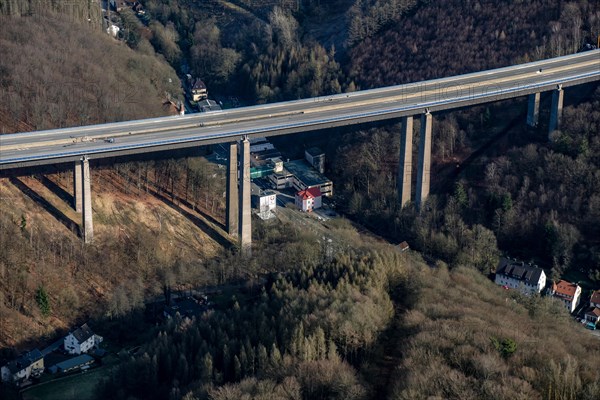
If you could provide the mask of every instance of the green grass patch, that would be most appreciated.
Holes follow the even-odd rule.
[[[82,373],[78,372],[71,375],[60,377],[46,374],[42,377],[40,385],[27,390],[22,393],[22,400],[83,400],[94,399],[96,385],[101,379],[109,374],[113,366],[119,363],[119,358],[114,354],[109,354],[104,358],[100,367],[94,368]]]
[[[96,384],[111,371],[110,367],[104,366],[104,367],[89,370],[85,372],[57,379],[35,387],[22,393],[23,400],[90,400],[94,399]]]

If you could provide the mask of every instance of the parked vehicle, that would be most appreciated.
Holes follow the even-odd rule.
[[[591,322],[589,322],[586,324],[586,328],[592,330],[596,330],[596,324]]]

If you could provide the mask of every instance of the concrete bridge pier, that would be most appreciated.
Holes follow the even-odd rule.
[[[552,97],[552,103],[550,112],[549,131],[549,135],[556,130],[560,129],[560,124],[562,115],[564,92],[561,85],[558,85],[557,89],[553,90]]]
[[[403,207],[410,202],[411,198],[412,161],[413,120],[412,116],[402,117],[402,126],[400,142],[400,153],[397,182],[398,194],[401,207]]]
[[[239,196],[238,189],[238,147],[237,142],[229,142],[226,183],[226,230],[229,235],[234,236],[238,234],[238,220],[239,216],[238,205]]]
[[[528,105],[527,124],[532,127],[537,127],[539,119],[539,114],[540,92],[528,95]]]
[[[74,203],[73,205],[76,212],[81,213],[82,211],[82,190],[83,186],[82,179],[82,175],[81,162],[74,162],[73,185],[73,199]]]
[[[82,206],[82,230],[84,243],[91,243],[93,239],[92,203],[91,200],[91,177],[89,163],[87,156],[82,157],[80,166],[82,179],[81,180]]]
[[[247,135],[241,140],[240,157],[240,166],[239,207],[239,237],[241,252],[246,256],[251,256],[252,231],[251,226],[251,187],[250,164],[250,143]]]
[[[416,196],[415,203],[417,210],[420,210],[423,202],[425,202],[429,194],[430,188],[431,147],[432,145],[431,133],[432,135],[432,117],[428,110],[421,116],[420,142],[419,147],[419,159],[417,175],[416,192]]]

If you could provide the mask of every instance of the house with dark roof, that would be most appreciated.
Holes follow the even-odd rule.
[[[67,335],[64,339],[64,348],[67,353],[72,354],[80,354],[85,353],[99,344],[103,339],[99,336],[94,334],[87,324],[83,324],[83,325]]]
[[[201,79],[197,78],[192,80],[191,79],[190,87],[190,91],[192,99],[195,102],[206,99],[208,98],[207,88],[204,82]]]
[[[82,369],[88,367],[96,361],[91,355],[83,354],[72,358],[58,363],[48,368],[50,373],[64,373],[78,369]]]
[[[19,386],[31,377],[36,377],[42,374],[44,370],[44,361],[42,353],[37,349],[36,349],[24,354],[15,360],[11,361],[0,369],[1,382],[12,383]]]
[[[540,293],[544,288],[546,284],[546,276],[542,268],[532,265],[502,257],[496,271],[495,283],[506,288],[517,289],[525,294],[531,294]]]
[[[577,284],[572,283],[564,280],[560,280],[559,282],[553,282],[549,290],[550,295],[564,303],[569,312],[572,313],[578,305],[580,300],[581,292],[581,287]]]

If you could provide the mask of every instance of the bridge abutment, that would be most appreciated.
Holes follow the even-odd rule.
[[[413,129],[413,116],[402,117],[402,126],[400,142],[400,155],[397,180],[398,194],[401,206],[403,207],[410,202],[411,198],[412,163],[412,151]]]
[[[91,243],[93,239],[93,226],[92,213],[91,190],[91,177],[89,163],[87,156],[82,157],[80,165],[82,178],[81,180],[82,206],[82,229],[84,243]]]
[[[243,254],[247,256],[251,255],[252,232],[251,225],[251,187],[250,164],[250,143],[248,138],[246,135],[241,142],[240,155],[240,172],[239,203],[239,235],[240,247]]]
[[[419,148],[419,159],[417,175],[416,192],[416,196],[415,203],[417,210],[420,210],[422,203],[425,202],[429,194],[430,186],[431,147],[432,143],[431,137],[432,131],[432,115],[427,111],[421,117],[420,141]]]
[[[229,235],[234,236],[238,234],[239,213],[238,206],[239,199],[238,186],[238,145],[236,141],[229,143],[227,167],[226,198],[226,230]]]
[[[560,124],[562,117],[563,102],[564,96],[564,92],[560,84],[552,93],[552,101],[550,113],[549,130],[549,135],[556,130],[560,129]]]
[[[540,92],[528,95],[528,105],[527,124],[532,127],[537,127],[539,120],[539,112],[540,96]]]

